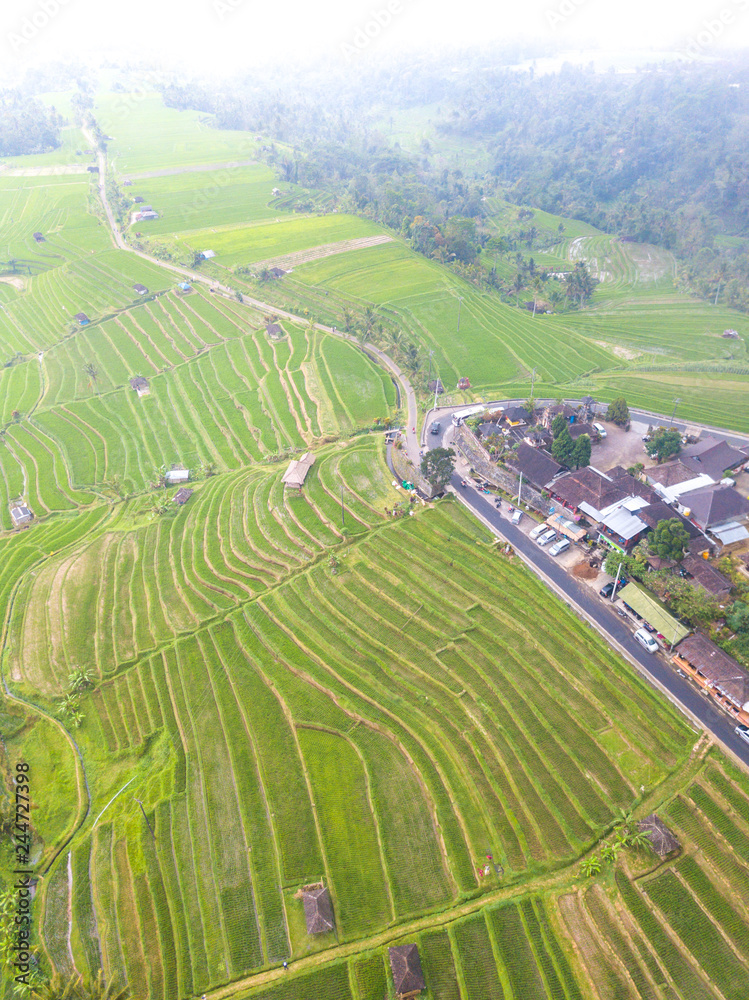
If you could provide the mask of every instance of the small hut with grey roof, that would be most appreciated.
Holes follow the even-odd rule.
[[[406,1000],[413,997],[426,988],[421,966],[417,944],[405,944],[403,945],[389,948],[389,957],[396,996],[401,1000]]]
[[[334,917],[332,903],[328,889],[320,884],[316,886],[305,889],[302,894],[307,931],[309,935],[325,933],[334,930]]]
[[[637,823],[638,830],[648,835],[653,850],[659,857],[664,858],[681,847],[679,841],[672,831],[664,824],[654,812]]]

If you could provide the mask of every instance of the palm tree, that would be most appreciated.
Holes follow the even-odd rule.
[[[171,509],[168,502],[164,500],[155,500],[150,509],[151,516],[165,516]]]
[[[68,678],[69,688],[71,692],[77,692],[87,687],[92,685],[92,672],[90,666],[79,666],[69,673]]]
[[[93,390],[98,392],[97,386],[99,374],[97,367],[92,363],[90,362],[83,365],[83,370],[89,377],[89,384]]]
[[[650,837],[646,831],[635,829],[628,834],[626,845],[636,850],[644,850],[649,849],[652,845]]]
[[[581,867],[582,873],[587,877],[592,877],[600,873],[601,869],[601,864],[596,854],[590,857],[583,860]]]

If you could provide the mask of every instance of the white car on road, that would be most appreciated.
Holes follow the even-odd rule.
[[[643,627],[634,632],[634,638],[649,652],[654,653],[658,651],[659,647],[657,642]]]

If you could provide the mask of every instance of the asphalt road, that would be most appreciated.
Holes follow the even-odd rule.
[[[504,502],[502,512],[498,511],[493,502],[470,486],[461,488],[461,476],[455,475],[451,482],[461,500],[486,521],[542,574],[551,580],[570,603],[581,608],[606,640],[615,640],[638,665],[647,679],[654,679],[669,692],[675,702],[684,707],[721,743],[749,768],[749,745],[735,734],[733,720],[714,706],[709,698],[699,693],[695,686],[677,673],[675,667],[665,660],[664,654],[646,652],[633,637],[632,627],[615,613],[612,606],[569,574],[541,547],[510,522]]]

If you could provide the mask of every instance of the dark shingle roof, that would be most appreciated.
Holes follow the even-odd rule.
[[[184,505],[194,493],[193,489],[181,487],[175,494],[172,501],[180,505]]]
[[[695,633],[682,641],[677,648],[677,654],[729,699],[740,709],[749,703],[749,671],[731,657],[705,636],[699,633]]]
[[[688,467],[678,460],[662,464],[663,465],[646,469],[645,474],[650,482],[655,482],[667,488],[675,486],[694,479],[702,473],[696,472],[692,467]]]
[[[505,409],[503,415],[506,420],[515,422],[522,421],[527,423],[531,420],[531,416],[526,409],[520,406],[513,406]]]
[[[637,516],[647,524],[651,529],[655,529],[660,521],[677,518],[688,533],[690,539],[702,537],[698,528],[669,505],[663,501],[657,501],[637,511]]]
[[[307,930],[307,934],[317,934],[334,930],[334,917],[331,899],[327,888],[321,886],[303,893],[303,901]]]
[[[693,582],[712,595],[721,596],[729,593],[732,586],[731,580],[710,564],[706,559],[691,553],[686,555],[682,562],[682,567],[693,578]]]
[[[746,456],[723,439],[710,436],[701,439],[697,444],[684,448],[680,454],[679,459],[686,467],[694,470],[696,475],[704,473],[717,481],[721,479],[725,470],[731,469],[746,461]]]
[[[749,512],[749,501],[730,486],[709,488],[692,491],[684,498],[684,503],[688,505],[691,510],[691,516],[695,523],[704,528],[721,524],[727,521],[737,519],[742,520]]]
[[[518,447],[514,457],[511,461],[513,465],[532,485],[543,488],[556,476],[563,470],[563,466],[556,462],[551,455],[542,449],[535,448],[525,443],[521,443]]]
[[[406,944],[389,948],[389,956],[396,994],[400,995],[426,989],[421,966],[417,944]]]
[[[137,376],[130,379],[129,382],[130,385],[133,390],[145,389],[149,387],[148,381],[145,377],[141,376]]]
[[[654,813],[637,823],[638,830],[648,834],[652,847],[656,854],[663,858],[680,847],[680,843],[673,833]]]

